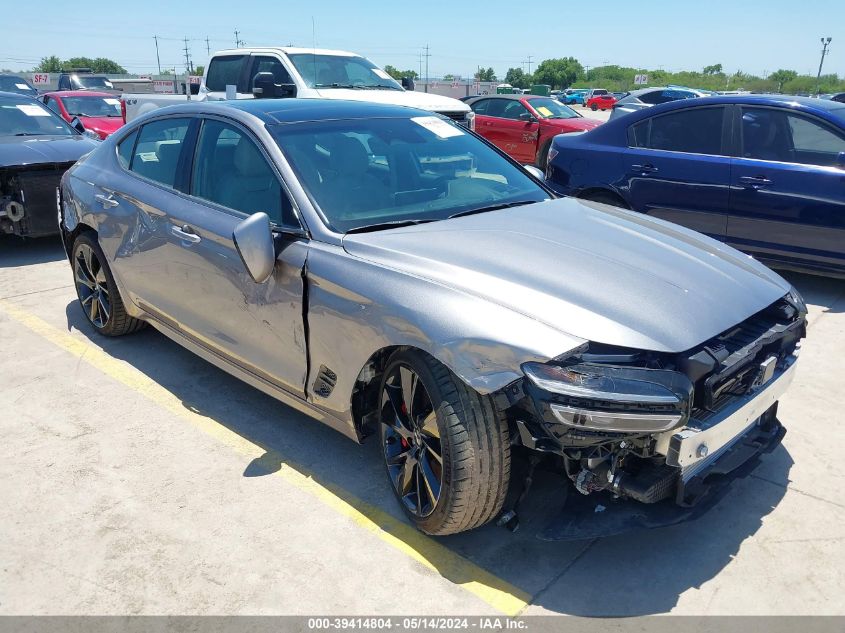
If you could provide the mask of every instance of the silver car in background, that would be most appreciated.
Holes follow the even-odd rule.
[[[789,283],[749,257],[688,229],[619,209],[555,197],[542,182],[474,134],[443,117],[413,109],[357,102],[282,99],[190,104],[159,110],[121,129],[65,175],[60,192],[60,224],[82,310],[96,331],[113,337],[148,324],[224,370],[358,441],[376,434],[391,485],[411,521],[428,534],[451,534],[514,515],[514,504],[507,503],[512,457],[552,466],[570,481],[572,490],[605,502],[634,500],[639,507],[690,507],[706,496],[711,475],[725,474],[778,443],[785,432],[776,415],[777,400],[792,379],[807,310]]]

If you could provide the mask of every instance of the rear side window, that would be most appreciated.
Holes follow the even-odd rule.
[[[133,151],[138,134],[137,130],[136,130],[118,144],[118,160],[123,168],[128,169],[130,165]]]
[[[247,57],[243,55],[215,56],[210,63],[206,78],[206,86],[209,91],[225,91],[227,85],[234,85],[238,86],[244,61]]]
[[[130,171],[171,188],[175,188],[179,161],[185,139],[190,123],[190,119],[185,118],[154,121],[143,126],[139,132],[130,163]]]
[[[721,145],[724,107],[709,107],[707,108],[693,108],[650,118],[630,128],[629,135],[632,146],[659,150],[688,153],[716,155],[722,154]]]

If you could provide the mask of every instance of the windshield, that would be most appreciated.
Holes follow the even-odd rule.
[[[35,102],[0,101],[0,136],[34,136],[38,135],[57,136],[71,136],[77,134],[57,116],[39,103]]]
[[[341,233],[387,223],[411,223],[441,220],[459,213],[469,213],[487,208],[545,200],[551,196],[522,170],[477,138],[451,122],[436,116],[421,116],[410,118],[390,118],[325,121],[274,126],[270,130],[329,227]]]
[[[541,118],[548,119],[564,119],[577,118],[581,116],[571,108],[554,99],[548,98],[535,98],[528,101],[529,105],[534,109]]]
[[[98,76],[83,76],[77,76],[77,81],[80,86],[87,89],[100,89],[104,88],[109,90],[113,89],[113,83],[106,78]]]
[[[402,90],[404,89],[384,71],[365,58],[356,56],[332,55],[303,53],[299,54],[290,54],[289,58],[308,87],[317,88],[381,89]]]
[[[36,93],[35,89],[28,84],[25,80],[19,77],[11,76],[0,76],[0,91],[11,92],[23,94],[33,95]]]
[[[74,116],[97,117],[121,117],[120,101],[116,98],[87,96],[82,96],[78,97],[63,97],[62,102],[69,115]]]

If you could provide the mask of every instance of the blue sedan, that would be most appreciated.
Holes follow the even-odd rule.
[[[555,137],[550,150],[546,176],[549,185],[559,193],[623,207],[681,224],[723,241],[777,267],[839,275],[845,274],[845,104],[826,100],[777,96],[741,95],[685,100],[662,104],[615,119],[588,133]]]

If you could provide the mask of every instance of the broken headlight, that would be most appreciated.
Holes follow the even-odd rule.
[[[692,399],[693,385],[684,374],[667,370],[585,363],[562,365],[535,363],[526,363],[521,367],[530,383],[549,395],[543,399],[558,422],[568,426],[596,431],[632,433],[657,433],[677,427],[688,419]]]

